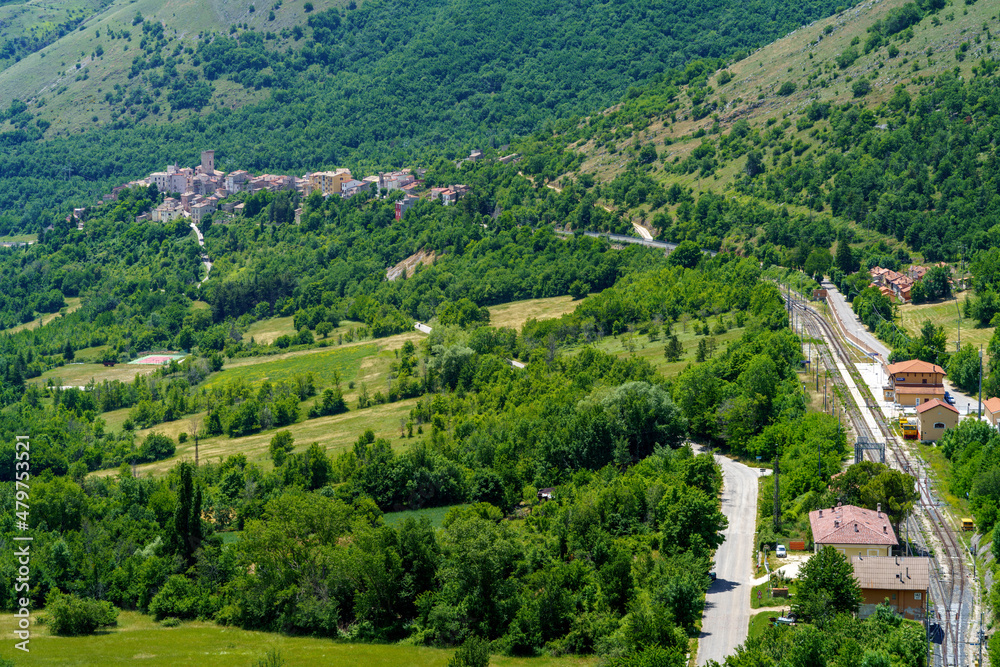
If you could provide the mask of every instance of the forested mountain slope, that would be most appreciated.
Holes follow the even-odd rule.
[[[987,230],[997,222],[996,145],[1000,116],[996,87],[996,35],[1000,27],[995,7],[987,3],[951,4],[890,0],[862,5],[809,26],[724,69],[696,77],[687,86],[666,78],[631,94],[622,103],[562,134],[563,145],[585,155],[579,171],[598,184],[593,197],[629,217],[644,221],[665,238],[754,251],[763,244],[808,246],[829,247],[841,232],[847,239],[889,237],[935,261],[988,246]]]
[[[160,21],[171,6],[166,3],[153,20],[141,20],[141,1],[78,33],[88,40],[64,55],[49,57],[45,49],[0,77],[0,106],[8,106],[0,139],[10,157],[0,169],[0,210],[24,209],[29,189],[35,202],[48,207],[67,195],[95,192],[112,182],[137,177],[170,161],[188,162],[201,148],[214,147],[224,169],[314,169],[335,164],[397,166],[423,155],[457,154],[462,148],[505,144],[550,120],[593,111],[616,100],[632,85],[698,57],[721,57],[760,45],[833,9],[833,0],[791,4],[761,0],[755,12],[732,0],[721,0],[702,6],[596,2],[500,3],[490,0],[441,0],[413,4],[402,0],[372,0],[353,9],[310,12],[306,29],[279,30],[265,23],[253,30],[237,20],[224,35],[208,30],[182,34]],[[30,68],[57,61],[61,69],[32,77]]]

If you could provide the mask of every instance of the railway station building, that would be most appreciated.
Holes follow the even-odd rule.
[[[917,620],[923,619],[926,607],[929,582],[929,572],[928,557],[877,557],[855,556],[850,558],[855,577],[862,590],[863,601],[859,609],[859,618],[865,618],[873,613],[878,604],[889,604],[897,613],[905,618]]]
[[[945,393],[943,381],[946,374],[943,368],[935,364],[918,360],[909,360],[887,366],[888,384],[884,386],[884,400],[893,402],[905,407],[914,407],[935,399],[944,399]]]
[[[920,427],[920,433],[919,437],[922,442],[935,442],[941,439],[947,429],[958,427],[959,413],[955,407],[939,399],[933,399],[922,404],[917,407],[918,418]]]
[[[880,556],[889,557],[893,548],[899,544],[888,515],[882,513],[879,505],[875,511],[851,505],[839,505],[835,507],[816,510],[809,513],[809,517],[815,552],[825,546],[831,546],[840,553],[848,557],[859,556],[871,557]]]
[[[983,414],[986,419],[992,426],[997,427],[1000,422],[1000,397],[992,397],[983,402]]]

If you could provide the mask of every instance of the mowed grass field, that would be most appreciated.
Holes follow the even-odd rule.
[[[269,357],[257,357],[245,359],[238,359],[224,366],[222,371],[211,376],[202,386],[208,389],[234,381],[242,380],[256,386],[267,379],[273,383],[281,381],[292,381],[295,376],[313,372],[318,384],[325,386],[332,385],[334,373],[339,373],[343,385],[355,380],[364,359],[378,353],[379,346],[373,342],[367,344],[312,349]]]
[[[960,321],[962,345],[971,344],[977,348],[982,344],[984,352],[994,332],[993,327],[977,328],[976,321],[969,318],[960,317],[964,299],[951,298],[940,302],[919,305],[907,304],[900,307],[899,311],[903,327],[913,336],[919,336],[921,327],[927,319],[937,326],[942,326],[947,334],[947,352],[955,352],[958,338]]]
[[[42,315],[28,322],[3,330],[8,333],[15,333],[19,331],[26,330],[35,329],[50,322],[64,313],[69,314],[80,308],[81,304],[81,300],[78,296],[65,299],[67,305],[57,313],[51,313]]]
[[[496,328],[505,327],[510,327],[519,331],[526,321],[532,318],[540,320],[558,318],[564,314],[572,312],[581,302],[575,301],[569,296],[527,300],[490,307],[490,325]]]
[[[29,654],[13,656],[18,665],[100,667],[131,664],[139,664],[151,667],[170,667],[183,665],[221,667],[247,667],[273,649],[279,651],[286,667],[445,667],[455,650],[411,646],[349,643],[320,638],[287,636],[274,633],[247,631],[206,622],[186,622],[175,628],[164,627],[149,616],[134,612],[120,612],[118,627],[93,636],[77,637],[59,637],[50,635],[46,626],[33,625]],[[597,664],[597,658],[565,657],[557,658],[545,657],[529,659],[493,656],[490,664],[499,667],[588,667]],[[7,658],[18,652],[12,648],[16,620],[10,613],[0,616],[0,632],[12,639],[0,654]]]
[[[199,461],[217,461],[235,454],[244,454],[248,459],[269,470],[271,466],[268,451],[270,440],[278,430],[288,430],[294,437],[294,452],[303,452],[314,442],[325,448],[328,455],[333,456],[352,447],[357,438],[367,429],[373,430],[376,437],[388,439],[396,450],[402,449],[421,437],[414,431],[414,438],[400,438],[400,420],[405,422],[418,399],[414,398],[357,410],[356,403],[349,402],[350,412],[301,421],[291,425],[237,438],[222,435],[199,440]],[[180,432],[191,434],[195,424],[203,424],[207,413],[203,412],[136,432],[137,443],[150,432],[164,433],[176,441]],[[174,457],[157,462],[138,466],[139,474],[164,474],[180,460],[194,461],[195,447],[191,437],[184,443],[178,443]],[[96,474],[115,474],[115,470],[105,470]]]
[[[734,327],[724,334],[704,336],[694,334],[692,324],[689,322],[686,333],[682,324],[674,324],[674,331],[685,350],[678,362],[668,362],[664,355],[665,342],[662,332],[656,341],[650,341],[648,337],[637,333],[620,335],[616,337],[608,336],[601,340],[591,344],[595,348],[614,355],[625,357],[633,355],[648,361],[665,377],[677,376],[690,364],[695,362],[698,344],[701,339],[715,338],[717,355],[723,352],[727,343],[737,340],[742,336],[744,329]],[[567,350],[569,354],[577,353],[587,346],[581,344],[570,346]]]
[[[107,380],[118,380],[124,382],[130,382],[137,376],[150,373],[159,367],[150,365],[120,363],[113,367],[106,367],[102,364],[88,363],[71,363],[71,364],[52,369],[28,382],[45,386],[50,378],[56,386],[86,386],[91,379],[98,383]]]
[[[464,504],[457,505],[445,506],[414,510],[407,510],[396,512],[391,512],[384,514],[383,519],[387,525],[394,526],[401,524],[408,518],[412,518],[418,521],[422,518],[427,518],[435,528],[442,527],[444,519],[450,510],[457,507],[464,507],[469,506]]]

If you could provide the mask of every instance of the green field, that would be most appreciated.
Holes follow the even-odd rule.
[[[994,332],[994,328],[976,328],[976,321],[969,318],[959,318],[963,303],[955,298],[929,304],[914,305],[910,304],[903,305],[899,309],[902,325],[911,335],[919,336],[921,327],[926,319],[944,328],[947,336],[947,352],[955,352],[960,328],[962,345],[972,344],[976,348],[983,346],[984,352]]]
[[[297,353],[288,353],[271,357],[257,357],[252,360],[242,359],[226,365],[222,371],[214,375],[205,382],[203,386],[209,389],[236,380],[242,380],[254,385],[261,383],[266,379],[273,383],[284,380],[292,381],[296,375],[313,373],[319,386],[331,386],[333,382],[333,374],[339,371],[341,380],[344,385],[356,379],[364,359],[378,353],[378,346],[374,342],[360,345],[312,349]]]
[[[320,665],[335,667],[445,667],[454,650],[410,646],[349,643],[320,638],[287,636],[273,633],[247,631],[206,622],[186,622],[175,628],[162,627],[149,616],[134,612],[121,612],[118,627],[94,636],[78,637],[52,637],[44,626],[34,625],[29,654],[15,657],[18,665],[103,666],[132,664],[169,667],[180,665],[223,667],[247,667],[273,649],[280,651],[285,667],[312,667]],[[569,657],[524,659],[494,656],[490,664],[499,667],[583,667],[597,664],[596,658]],[[11,638],[16,619],[10,613],[0,616],[0,632]],[[12,638],[0,653],[1,657],[13,657]]]
[[[244,454],[250,460],[269,468],[268,449],[271,437],[279,430],[289,430],[295,439],[294,451],[302,452],[315,442],[326,448],[327,454],[333,456],[350,447],[366,429],[372,429],[378,438],[387,438],[397,450],[403,448],[420,438],[415,432],[413,438],[400,438],[400,421],[406,419],[418,398],[374,406],[361,410],[353,409],[346,413],[302,421],[280,429],[274,429],[239,438],[230,438],[224,435],[199,440],[199,461],[217,461],[234,454]],[[190,437],[185,443],[177,445],[175,457],[137,467],[140,473],[164,474],[180,460],[194,460],[194,443]],[[154,430],[176,439],[180,432],[193,433],[193,423],[203,423],[205,412],[195,415],[190,415],[176,421],[160,424],[150,429],[137,431],[137,439]],[[114,474],[114,470],[106,470],[97,474]]]
[[[776,615],[777,610],[766,610],[752,616],[749,624],[748,633],[748,639],[760,636],[770,625],[769,618]]]
[[[131,382],[136,376],[150,373],[159,367],[152,365],[144,365],[120,363],[113,367],[106,367],[101,364],[87,363],[73,363],[64,366],[51,369],[36,378],[29,380],[30,383],[46,385],[51,378],[55,386],[86,386],[91,379],[98,383],[107,380],[118,380],[124,382]]]
[[[716,355],[723,353],[727,343],[737,340],[742,336],[744,329],[734,328],[721,335],[704,337],[693,333],[693,328],[689,322],[686,333],[682,324],[674,324],[674,332],[684,348],[684,352],[679,362],[668,362],[664,355],[665,342],[662,333],[656,342],[649,341],[648,337],[636,333],[620,335],[616,337],[608,336],[592,344],[595,348],[614,355],[625,357],[633,355],[646,360],[667,378],[679,375],[689,364],[694,363],[698,344],[702,338],[714,338],[717,346]],[[585,345],[573,345],[566,349],[571,355],[583,349]]]
[[[419,521],[422,518],[427,517],[434,527],[441,527],[445,517],[450,510],[456,507],[464,507],[468,505],[454,505],[415,510],[408,510],[388,513],[384,514],[384,520],[387,525],[397,525],[409,518],[413,518]]]
[[[751,593],[751,607],[754,609],[776,607],[788,607],[791,603],[790,597],[771,597],[770,584],[766,582],[753,587]],[[791,582],[789,585],[789,592],[792,596],[797,588],[797,582]],[[760,593],[760,599],[757,598]]]
[[[571,312],[579,305],[580,301],[575,301],[569,296],[556,297],[526,300],[490,307],[490,325],[497,328],[504,327],[510,327],[519,331],[527,320],[533,318],[538,320],[558,318],[564,314]]]
[[[21,234],[19,235],[0,236],[0,243],[9,242],[13,243],[32,242],[37,242],[38,236],[37,234]]]
[[[58,313],[52,313],[41,315],[33,320],[4,330],[8,333],[15,333],[22,330],[28,330],[37,328],[50,322],[62,314],[68,314],[73,312],[80,308],[82,300],[78,297],[71,297],[65,299],[67,305],[61,309]]]

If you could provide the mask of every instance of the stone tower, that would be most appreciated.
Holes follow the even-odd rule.
[[[202,151],[201,158],[201,168],[203,173],[210,174],[214,174],[215,169],[214,162],[214,150]]]

